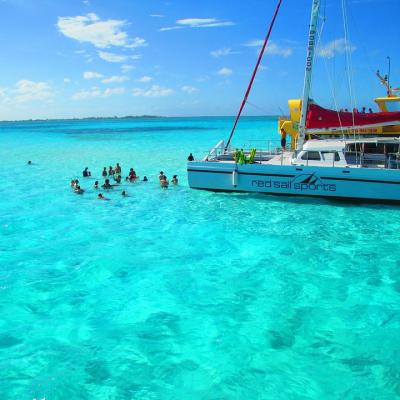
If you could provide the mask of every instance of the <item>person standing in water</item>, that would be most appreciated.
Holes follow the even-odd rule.
[[[194,155],[193,157],[192,153],[190,153],[187,159],[189,161],[194,161]]]
[[[172,182],[174,185],[177,185],[178,183],[177,175],[173,175]]]
[[[106,167],[104,167],[102,172],[102,176],[105,177],[107,176],[107,171]]]

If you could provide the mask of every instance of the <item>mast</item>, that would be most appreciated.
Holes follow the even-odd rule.
[[[296,150],[299,151],[301,150],[303,145],[305,136],[306,120],[307,113],[310,93],[312,81],[312,71],[314,58],[316,39],[317,29],[317,25],[319,14],[320,4],[320,0],[312,0],[312,4],[311,19],[310,23],[308,40],[306,61],[303,94],[302,100],[301,115],[299,124]]]
[[[266,36],[262,47],[260,52],[254,69],[248,86],[243,99],[238,113],[235,120],[227,142],[225,146],[225,152],[228,148],[240,117],[249,95],[255,78],[264,53],[268,43],[269,39],[271,33],[277,16],[282,2],[282,0],[278,0],[276,8]]]

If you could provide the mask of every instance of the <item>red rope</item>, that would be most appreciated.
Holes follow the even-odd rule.
[[[253,82],[260,64],[266,47],[276,18],[280,8],[282,0],[278,0],[278,3],[272,20],[267,34],[262,48],[260,53],[255,67],[249,84],[244,97],[235,121],[225,148],[226,151],[230,143],[232,137],[236,128],[237,124],[247,100],[251,90]]]

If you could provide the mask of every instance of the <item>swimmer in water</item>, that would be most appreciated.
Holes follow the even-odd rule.
[[[128,197],[128,195],[126,191],[124,191],[126,190],[122,191],[122,196],[124,197]]]
[[[108,175],[110,176],[114,175],[114,171],[112,167],[113,166],[110,166],[108,171]]]
[[[109,179],[106,179],[104,184],[101,186],[105,189],[111,189],[113,188],[111,184],[110,183]]]
[[[97,198],[100,200],[109,200],[109,199],[104,197],[102,193],[99,193]]]
[[[119,175],[115,177],[114,179],[119,185],[121,182],[121,175]]]
[[[88,169],[88,167],[85,167],[84,171],[82,173],[83,177],[90,177],[91,175],[91,173]]]
[[[175,185],[179,184],[178,183],[177,175],[174,175],[172,179],[172,183]]]
[[[29,165],[32,165],[32,162],[30,160],[26,163]]]
[[[166,176],[164,175],[162,179],[160,180],[160,184],[162,188],[168,188],[169,184],[169,183]]]
[[[165,178],[166,178],[163,171],[160,171],[159,179],[160,181],[164,179]]]
[[[99,188],[98,184],[99,186],[99,182],[97,181],[95,181],[94,185],[94,189],[98,189]]]
[[[83,188],[82,190],[81,187],[78,185],[76,185],[74,191],[76,194],[83,194],[84,192]]]
[[[143,181],[145,182],[149,181],[148,180],[147,176],[144,176]]]
[[[70,185],[71,188],[74,188],[75,186],[75,180],[71,180]]]
[[[105,177],[107,176],[107,171],[106,167],[104,167],[102,172],[102,176]]]
[[[121,168],[119,164],[120,163],[117,163],[115,168],[114,170],[116,174],[121,174]]]

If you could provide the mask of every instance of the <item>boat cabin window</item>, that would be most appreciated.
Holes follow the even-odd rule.
[[[333,155],[334,161],[340,161],[340,157],[338,152],[331,152],[325,151],[327,152],[321,152],[325,160],[328,159],[332,160],[331,156],[329,155]]]
[[[304,160],[321,160],[321,157],[319,152],[315,151],[307,151],[302,155],[301,159]]]
[[[382,143],[377,143],[379,144],[373,143],[364,143],[364,153],[369,154],[384,154],[384,144]]]

